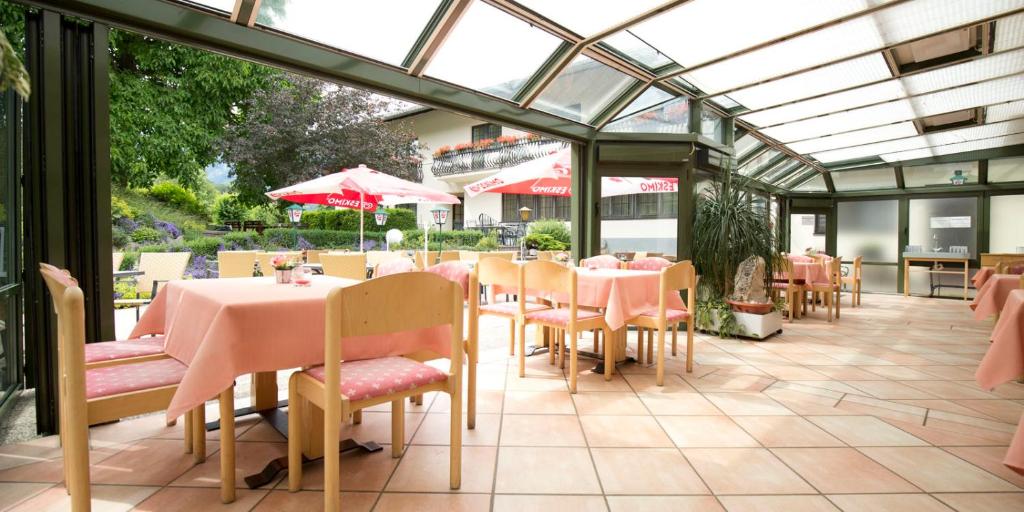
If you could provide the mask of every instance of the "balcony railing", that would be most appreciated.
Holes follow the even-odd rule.
[[[431,169],[432,174],[436,177],[452,176],[476,171],[509,167],[544,156],[567,146],[565,142],[549,139],[522,141],[510,144],[497,143],[487,149],[468,149],[447,152],[433,158]]]

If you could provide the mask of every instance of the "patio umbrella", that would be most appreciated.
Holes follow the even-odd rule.
[[[392,176],[369,168],[362,164],[355,168],[349,169],[266,193],[271,199],[282,199],[294,202],[318,204],[356,209],[360,209],[360,251],[363,251],[364,233],[363,211],[374,210],[378,204],[391,205],[413,203],[430,203],[453,204],[459,203],[458,197],[432,189],[423,185]]]
[[[571,172],[570,167],[571,157],[569,149],[562,149],[548,155],[503,170],[493,175],[465,186],[466,193],[470,198],[485,192],[534,195],[563,196],[571,196]],[[647,193],[676,192],[678,180],[674,178],[662,178],[602,177],[601,192],[602,197]]]

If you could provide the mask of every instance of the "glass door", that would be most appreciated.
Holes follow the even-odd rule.
[[[0,411],[6,410],[4,406],[22,384],[23,374],[22,294],[20,256],[21,222],[20,213],[20,109],[21,103],[9,89],[0,96],[0,181]]]

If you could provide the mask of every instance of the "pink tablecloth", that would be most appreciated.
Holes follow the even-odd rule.
[[[189,367],[167,411],[168,419],[175,418],[227,388],[237,376],[255,372],[270,371],[323,364],[325,301],[331,288],[355,284],[359,281],[315,275],[309,288],[275,284],[274,278],[254,278],[171,281],[156,297],[132,332],[132,337],[153,333],[165,333],[167,353]],[[444,326],[423,332],[377,337],[353,338],[344,340],[342,354],[347,361],[408,353],[412,347],[425,348],[445,356],[450,353],[450,330]]]
[[[1020,287],[1020,276],[1007,274],[993,274],[977,292],[970,306],[975,311],[975,320],[982,320],[992,315],[1000,313],[1010,292]]]
[[[987,281],[994,273],[994,268],[990,267],[982,267],[972,278],[972,284],[974,285],[975,289],[980,290]]]
[[[816,262],[803,262],[794,260],[792,263],[793,273],[793,280],[807,284],[829,284],[828,274],[823,264]],[[788,280],[788,276],[783,273],[777,273],[775,279],[779,281]],[[792,261],[795,257],[791,256]]]
[[[800,263],[809,263],[814,262],[814,258],[808,256],[791,254],[786,256],[791,261],[795,263],[799,262]]]
[[[991,389],[1001,384],[1018,378],[1024,375],[1024,290],[1018,289],[1010,292],[992,334],[992,342],[976,373],[976,381],[983,389]],[[1018,427],[1003,464],[1024,476],[1024,422],[1019,422]]]

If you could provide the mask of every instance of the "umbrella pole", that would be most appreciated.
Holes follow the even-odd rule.
[[[364,192],[361,191],[360,194],[359,214],[360,226],[360,239],[359,248],[360,252],[364,252],[364,211],[363,206],[364,196]]]

